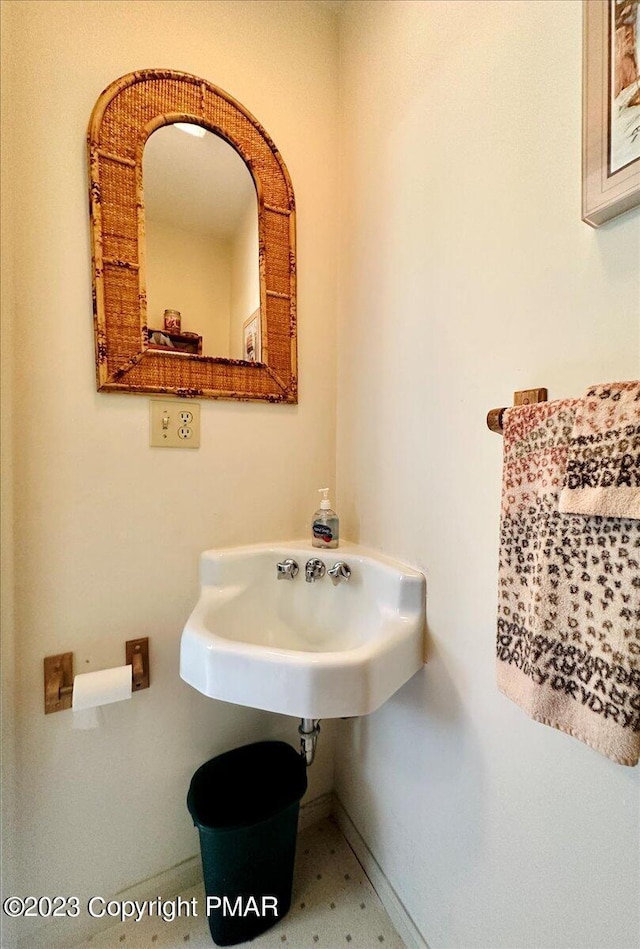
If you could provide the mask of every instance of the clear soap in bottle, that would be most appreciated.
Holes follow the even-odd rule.
[[[318,489],[323,496],[319,509],[313,514],[312,529],[312,545],[317,548],[334,549],[339,546],[339,519],[337,513],[331,509],[328,497],[329,488]]]

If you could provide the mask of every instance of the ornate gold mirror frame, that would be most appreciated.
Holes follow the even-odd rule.
[[[167,70],[144,70],[126,75],[109,86],[100,96],[92,113],[88,134],[93,273],[93,300],[98,390],[105,391],[166,393],[181,396],[297,403],[295,200],[289,175],[273,141],[253,116],[229,95],[198,76]],[[145,266],[145,217],[142,166],[143,149],[149,136],[159,127],[177,122],[193,122],[224,138],[240,154],[251,174],[257,191],[262,362],[256,363],[227,358],[167,353],[148,348]]]

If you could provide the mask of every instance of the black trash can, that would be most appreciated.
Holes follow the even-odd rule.
[[[187,798],[187,806],[199,831],[209,927],[215,944],[226,946],[253,939],[283,918],[290,908],[295,854],[299,803],[307,787],[306,765],[303,757],[290,745],[277,741],[264,741],[238,748],[212,759],[200,767],[193,776]]]

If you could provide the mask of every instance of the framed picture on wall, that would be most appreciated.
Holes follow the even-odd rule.
[[[250,362],[261,362],[260,309],[257,309],[252,315],[243,322],[243,359]]]
[[[582,219],[591,226],[596,227],[629,210],[640,205],[640,0],[583,0],[583,196]]]

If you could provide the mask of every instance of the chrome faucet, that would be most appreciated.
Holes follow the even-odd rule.
[[[293,559],[288,559],[281,562],[277,563],[277,580],[293,580],[297,575],[299,571],[298,565]]]
[[[307,561],[305,568],[305,580],[308,582],[315,582],[315,580],[320,579],[326,574],[326,568],[323,562],[318,559],[314,558]]]
[[[327,572],[330,577],[334,585],[338,585],[341,581],[348,582],[351,576],[351,569],[345,562],[339,561],[334,564]]]

